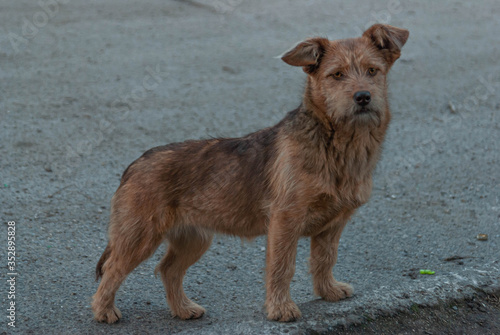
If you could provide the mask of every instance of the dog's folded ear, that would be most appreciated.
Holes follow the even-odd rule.
[[[288,64],[294,66],[302,66],[305,73],[311,73],[318,67],[325,50],[329,43],[329,39],[318,37],[307,39],[299,43],[291,49],[279,57]]]
[[[363,33],[363,37],[367,37],[384,55],[390,66],[401,56],[401,49],[406,42],[409,36],[409,30],[399,28],[389,25],[379,24],[375,24],[368,29]]]

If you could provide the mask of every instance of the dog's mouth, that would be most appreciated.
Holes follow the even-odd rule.
[[[365,114],[373,113],[375,111],[369,108],[363,107],[359,109],[357,109],[355,113],[358,115]]]
[[[361,125],[373,125],[371,124],[379,125],[381,121],[382,116],[382,112],[375,108],[371,108],[368,106],[355,106],[354,108],[346,110],[345,114],[335,113],[335,111],[331,117],[337,121],[335,122],[352,122]]]
[[[372,108],[367,107],[369,106],[364,106],[360,108],[359,108],[354,111],[354,115],[353,121],[359,124],[380,126],[381,121],[381,113],[379,110]]]

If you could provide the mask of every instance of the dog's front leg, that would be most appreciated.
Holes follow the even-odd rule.
[[[327,230],[311,238],[311,247],[310,270],[312,274],[315,293],[327,301],[337,301],[351,296],[353,292],[352,286],[346,283],[336,281],[332,271],[337,259],[339,241],[343,228],[347,222],[347,218],[339,222],[336,222]]]
[[[269,224],[267,244],[266,273],[266,287],[267,291],[266,302],[266,306],[268,314],[268,319],[285,322],[289,321],[293,321],[301,316],[301,312],[297,306],[292,300],[290,294],[290,284],[295,271],[295,266],[297,246],[300,233],[297,228],[302,224],[298,222],[292,222],[297,219],[287,215],[274,215]]]

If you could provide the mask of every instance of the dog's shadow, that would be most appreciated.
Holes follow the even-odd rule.
[[[326,301],[320,298],[316,298],[303,303],[299,303],[298,305],[302,313],[302,319],[307,320],[316,320],[319,314],[329,318],[340,318],[345,316],[345,313],[348,308],[347,305],[351,305],[356,299],[356,295],[348,298],[335,302]]]
[[[294,322],[283,323],[275,321],[267,320],[265,306],[247,306],[241,309],[241,305],[235,306],[227,306],[223,308],[217,305],[207,306],[207,313],[198,319],[182,320],[171,315],[167,306],[151,305],[147,308],[138,310],[137,304],[127,307],[123,306],[122,311],[123,317],[115,324],[111,325],[114,331],[127,330],[137,327],[143,328],[146,324],[148,329],[158,331],[178,332],[199,329],[206,329],[215,324],[219,327],[225,325],[229,326],[235,324],[266,325],[281,325],[286,328],[293,327],[294,324],[311,321],[331,323],[331,320],[340,320],[346,316],[346,311],[348,308],[345,304],[351,305],[356,296],[348,298],[337,302],[329,302],[317,297],[304,302],[297,303],[302,313],[302,317]],[[104,324],[99,324],[106,328],[111,326]],[[95,330],[99,333],[99,328]]]

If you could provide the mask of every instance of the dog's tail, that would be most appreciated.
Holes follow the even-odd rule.
[[[97,264],[96,269],[96,281],[97,281],[102,277],[104,272],[103,270],[103,266],[106,261],[109,257],[111,252],[111,248],[109,244],[108,244],[105,249]]]

